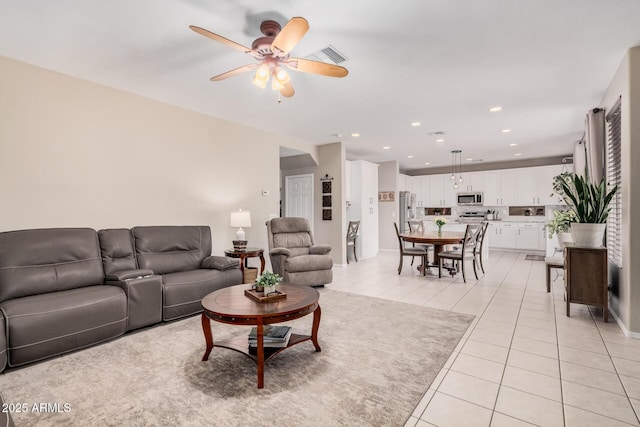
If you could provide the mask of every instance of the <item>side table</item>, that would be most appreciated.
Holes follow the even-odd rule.
[[[264,250],[260,248],[254,247],[247,247],[246,249],[240,250],[232,249],[228,249],[224,251],[225,256],[233,258],[239,258],[241,271],[244,273],[244,269],[249,266],[247,265],[248,258],[260,258],[260,275],[264,272],[265,267]]]

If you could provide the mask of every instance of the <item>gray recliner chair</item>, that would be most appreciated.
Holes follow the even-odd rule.
[[[285,283],[297,285],[320,286],[332,282],[332,271],[333,261],[330,255],[331,247],[327,245],[315,245],[309,222],[304,218],[275,218],[266,222],[268,237],[269,253],[273,271],[283,277]]]

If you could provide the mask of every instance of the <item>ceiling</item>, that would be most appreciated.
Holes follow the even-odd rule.
[[[450,165],[452,149],[461,149],[463,165],[473,159],[494,162],[571,154],[573,142],[582,136],[586,111],[598,105],[627,49],[640,44],[640,0],[416,0],[399,4],[397,0],[331,0],[299,2],[280,0],[261,2],[246,0],[111,0],[0,0],[0,55],[28,63],[316,145],[344,141],[349,159],[363,159],[375,162],[398,160],[402,170]],[[265,19],[275,19],[283,25],[293,16],[305,16],[311,28],[291,55],[304,58],[330,45],[349,59],[341,64],[349,69],[349,75],[342,79],[290,72],[296,95],[278,102],[277,92],[262,90],[251,84],[252,72],[217,82],[208,81],[213,76],[252,62],[252,57],[190,31],[189,25],[200,26],[246,46],[259,36],[259,23]],[[501,112],[488,112],[492,106],[502,106]]]

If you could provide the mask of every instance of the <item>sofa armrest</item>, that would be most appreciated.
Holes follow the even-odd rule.
[[[274,248],[270,251],[270,255],[273,256],[282,255],[286,257],[291,257],[291,252],[289,249],[282,247],[276,247],[278,248]]]
[[[153,271],[149,269],[133,269],[131,270],[127,270],[117,271],[106,275],[106,281],[120,281],[148,276],[153,275]]]
[[[332,248],[331,246],[327,245],[314,245],[309,248],[309,254],[320,255],[325,255],[329,254]]]
[[[231,269],[239,268],[240,266],[239,260],[227,257],[219,256],[210,256],[202,260],[200,267],[204,269],[214,269],[224,271]]]
[[[127,330],[131,330],[157,323],[162,322],[162,304],[163,300],[162,289],[162,278],[158,275],[146,275],[122,280],[107,280],[107,285],[117,286],[124,290],[127,297],[128,315]],[[150,270],[129,270],[132,271],[152,271]]]

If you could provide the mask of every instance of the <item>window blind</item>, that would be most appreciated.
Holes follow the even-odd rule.
[[[622,192],[621,186],[622,182],[621,177],[621,99],[619,98],[605,118],[608,125],[608,138],[606,150],[606,165],[607,185],[609,190],[617,185],[618,189],[611,202],[611,208],[607,222],[607,245],[609,261],[621,268],[622,266]]]

